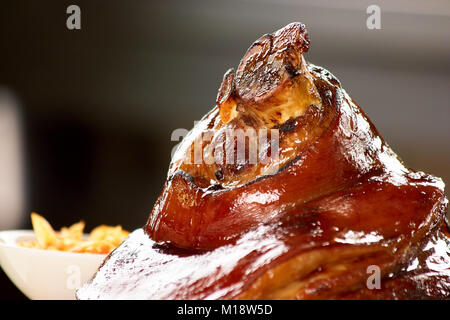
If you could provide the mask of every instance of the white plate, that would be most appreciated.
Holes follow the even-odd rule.
[[[68,300],[75,299],[75,291],[84,283],[91,278],[106,256],[106,254],[75,253],[56,251],[51,251],[20,247],[18,243],[24,241],[35,240],[34,232],[31,230],[12,230],[8,231],[0,231],[0,265],[11,280],[28,298],[42,300]]]

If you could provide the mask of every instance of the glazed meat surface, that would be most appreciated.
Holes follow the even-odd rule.
[[[194,128],[182,142],[170,164],[167,180],[145,226],[132,233],[125,242],[108,257],[95,275],[76,295],[81,299],[415,299],[419,298],[440,299],[450,298],[450,240],[445,221],[447,206],[442,179],[407,168],[386,143],[365,114],[345,91],[338,80],[327,70],[306,62],[303,56],[310,44],[305,25],[293,23],[272,34],[261,37],[248,49],[236,71],[231,69],[225,75],[214,107]],[[256,151],[261,161],[251,161],[251,152],[244,152],[245,157],[239,160],[237,136],[227,139],[229,132],[253,132],[266,132],[269,140],[278,142],[258,145]],[[373,267],[380,271],[381,288],[367,286]]]

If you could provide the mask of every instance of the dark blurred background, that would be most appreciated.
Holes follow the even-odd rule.
[[[81,219],[85,220],[88,231],[99,224],[121,224],[130,231],[143,225],[164,182],[172,148],[171,133],[176,128],[190,128],[212,107],[224,72],[231,67],[236,67],[249,45],[261,35],[274,31],[293,21],[304,22],[309,30],[311,47],[306,60],[325,67],[337,76],[350,94],[363,108],[391,146],[411,167],[435,174],[450,183],[450,3],[445,0],[417,1],[318,1],[296,0],[172,1],[0,1],[0,7],[0,229],[30,228],[29,213],[35,211],[43,215],[58,229]],[[81,30],[68,30],[66,9],[71,3],[81,7]],[[19,299],[24,298],[0,270],[0,298]],[[381,9],[381,30],[368,30],[366,7],[376,3]]]

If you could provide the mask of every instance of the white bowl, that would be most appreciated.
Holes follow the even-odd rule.
[[[0,265],[11,280],[28,298],[40,300],[70,300],[75,299],[75,291],[83,285],[86,281],[90,279],[101,264],[107,255],[105,254],[75,253],[56,251],[51,251],[20,247],[18,243],[24,241],[35,240],[34,232],[31,230],[13,230],[9,231],[0,231]]]

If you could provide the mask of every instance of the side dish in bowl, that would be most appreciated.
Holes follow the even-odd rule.
[[[127,237],[128,232],[119,227],[101,226],[96,228],[89,234],[83,234],[84,222],[79,222],[58,232],[54,231],[50,224],[42,217],[33,212],[32,217],[33,230],[18,230],[0,231],[0,265],[14,284],[30,299],[52,299],[56,300],[75,299],[75,291],[94,274],[107,255],[119,245]]]

